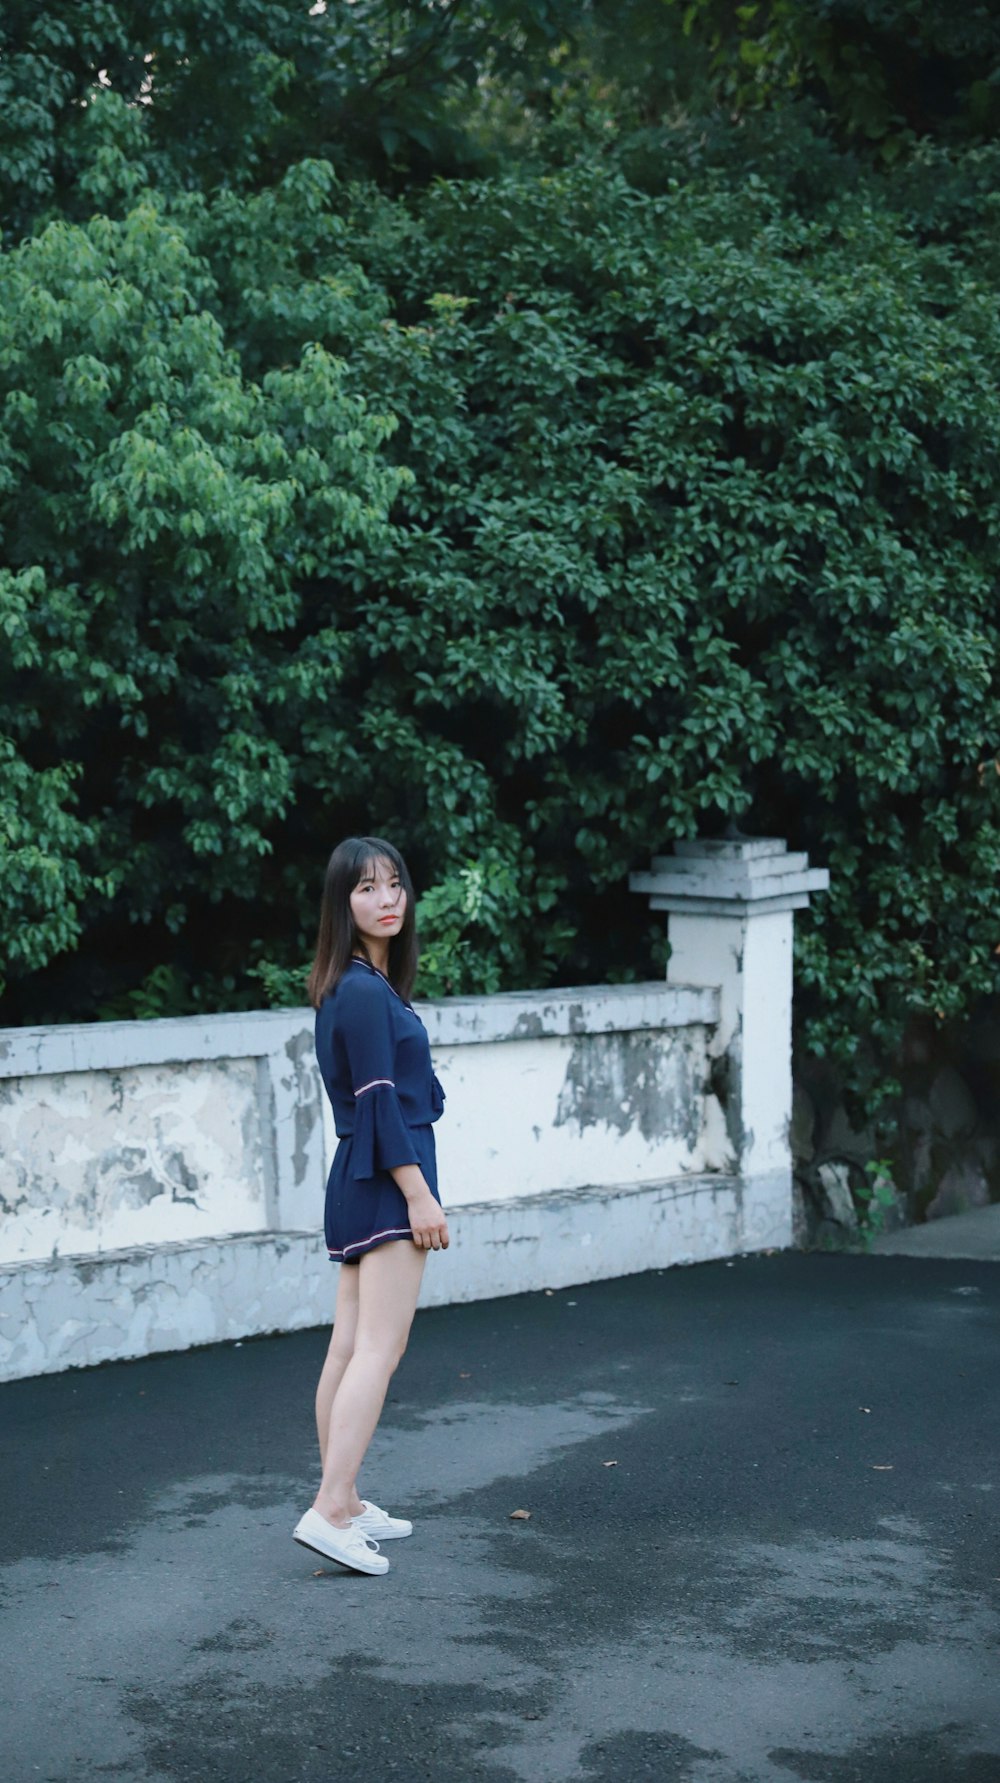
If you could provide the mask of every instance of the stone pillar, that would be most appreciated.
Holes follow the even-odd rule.
[[[648,895],[651,909],[668,911],[671,952],[667,970],[668,982],[720,987],[721,1013],[713,1044],[712,1086],[723,1108],[732,1152],[732,1169],[739,1179],[746,1250],[790,1244],[792,1227],[792,1183],[789,1135],[792,1101],[791,1046],[793,911],[807,906],[812,892],[828,888],[829,876],[825,869],[809,869],[806,854],[790,854],[783,839],[758,839],[676,842],[670,856],[654,857],[650,872],[631,875],[631,890]]]

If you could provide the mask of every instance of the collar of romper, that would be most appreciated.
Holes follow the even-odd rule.
[[[363,966],[372,974],[380,978],[387,986],[395,997],[408,1009],[412,1009],[412,1005],[402,998],[387,976],[362,956],[352,955],[350,964],[358,964]]]

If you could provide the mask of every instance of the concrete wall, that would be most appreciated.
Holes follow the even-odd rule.
[[[449,1208],[490,1201],[514,1201],[535,1194],[624,1181],[639,1184],[732,1167],[720,1107],[707,1088],[708,1039],[719,1015],[716,992],[659,984],[503,995],[485,999],[456,999],[421,1011],[430,1032],[436,1067],[447,1096],[446,1115],[437,1129],[441,1178]]]
[[[234,1221],[247,1230],[266,1227],[267,1213],[262,1162],[262,1124],[255,1065],[251,1058],[200,1062],[195,1071],[183,1063],[51,1075],[15,1080],[0,1088],[0,1140],[6,1162],[0,1246],[0,1262],[9,1263],[63,1254],[91,1254],[142,1243],[202,1237],[228,1228]]]
[[[449,1253],[429,1259],[423,1302],[434,1304],[560,1285],[791,1243],[791,916],[827,878],[777,839],[678,844],[632,884],[672,918],[668,982],[462,998],[421,1008],[448,1103],[438,1130],[440,1177],[453,1240]],[[323,1191],[336,1140],[313,1053],[311,1011],[285,1012],[0,1032],[0,1379],[321,1322],[331,1315],[335,1274],[322,1243]]]
[[[0,1261],[7,1263],[198,1239],[223,1233],[312,1225],[315,1219],[316,1184],[323,1167],[321,1088],[316,1071],[308,1011],[0,1031]]]
[[[336,1139],[315,1066],[310,1011],[9,1031],[0,1034],[0,1289],[0,1375],[11,1376],[325,1320],[332,1304],[334,1277],[321,1238],[323,1188]],[[461,999],[421,1007],[448,1102],[438,1130],[441,1179],[454,1230],[453,1249],[430,1262],[424,1302],[465,1299],[620,1273],[784,1240],[783,1210],[751,1208],[739,1180],[722,1110],[709,1085],[709,1053],[720,1010],[715,988],[657,984]]]

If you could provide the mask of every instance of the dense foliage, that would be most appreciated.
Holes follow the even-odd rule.
[[[832,889],[799,924],[800,1001],[811,1043],[848,1061],[859,1083],[912,1007],[951,1014],[998,983],[997,537],[1000,520],[1000,332],[991,244],[996,145],[956,142],[972,117],[966,40],[953,44],[950,125],[886,176],[859,170],[856,118],[822,92],[849,8],[817,7],[827,37],[795,37],[796,7],[742,7],[731,31],[717,5],[625,7],[638,36],[674,31],[673,80],[747,108],[746,119],[681,116],[615,62],[608,14],[599,7],[509,6],[486,38],[481,10],[367,4],[326,10],[240,3],[197,10],[169,7],[33,11],[0,74],[29,91],[14,54],[37,58],[36,115],[6,107],[7,153],[23,168],[0,274],[0,583],[3,852],[0,895],[7,1020],[47,1020],[249,1004],[296,991],[327,847],[350,828],[383,829],[402,845],[426,894],[424,993],[659,970],[663,935],[626,891],[627,871],[676,838],[739,819],[753,832],[782,834],[832,869]],[[308,106],[337,68],[327,156],[304,155]],[[230,69],[229,112],[205,102],[214,57]],[[903,29],[908,8],[869,1],[851,16]],[[796,71],[800,100],[779,113],[773,71]],[[520,157],[507,172],[490,163],[506,130]]]
[[[331,161],[342,178],[369,174],[397,191],[434,177],[502,172],[516,159],[565,162],[622,139],[652,137],[677,154],[692,153],[724,123],[774,118],[781,136],[802,101],[815,107],[838,147],[858,143],[891,165],[929,141],[960,146],[1000,135],[1000,15],[990,0],[774,0],[197,0],[92,0],[85,8],[65,0],[6,0],[0,19],[0,186],[3,228],[19,233],[52,215],[87,218],[109,166],[119,165],[133,191],[148,183],[160,190],[263,189],[307,156]]]

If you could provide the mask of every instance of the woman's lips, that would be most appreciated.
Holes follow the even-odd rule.
[[[380,923],[385,924],[397,921],[399,918],[398,913],[393,913],[379,919]]]

